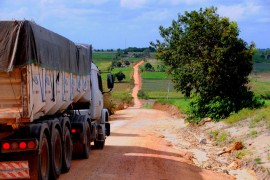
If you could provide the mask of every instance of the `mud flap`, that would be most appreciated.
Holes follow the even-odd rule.
[[[105,124],[105,128],[106,136],[110,136],[110,123],[106,122]]]
[[[29,170],[29,166],[28,161],[11,161],[7,162],[0,162],[0,179],[19,179],[30,178]]]

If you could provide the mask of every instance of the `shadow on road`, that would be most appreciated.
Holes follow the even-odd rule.
[[[115,136],[128,137],[141,137],[141,135],[137,134],[133,134],[119,133],[111,133],[110,136]]]

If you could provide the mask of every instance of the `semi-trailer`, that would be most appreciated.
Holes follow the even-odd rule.
[[[106,137],[110,135],[110,125],[108,121],[109,115],[108,111],[103,105],[103,91],[101,75],[98,69],[92,61],[92,46],[84,44],[76,44],[70,40],[60,35],[38,25],[35,22],[25,20],[21,21],[0,21],[0,179],[57,179],[62,172],[68,172],[71,166],[72,155],[74,155],[84,158],[89,158],[92,141],[96,148],[103,149]],[[107,84],[110,91],[113,87],[113,76],[108,74]]]

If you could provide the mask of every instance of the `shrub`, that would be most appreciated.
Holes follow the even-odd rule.
[[[149,97],[143,90],[139,90],[138,93],[138,97],[142,99],[148,99]]]
[[[148,71],[154,71],[154,67],[149,63],[146,63],[144,66],[145,70]]]
[[[201,118],[208,117],[212,118],[216,121],[218,121],[227,117],[231,114],[235,113],[244,108],[254,109],[263,106],[264,102],[259,98],[253,95],[249,96],[250,92],[249,91],[247,97],[243,98],[244,100],[240,101],[237,99],[232,98],[228,97],[223,97],[217,96],[212,99],[209,99],[203,98],[199,96],[195,98],[192,99],[190,103],[190,118],[188,118],[190,121],[199,122]]]
[[[127,67],[128,66],[130,65],[130,62],[127,60],[125,60],[124,63]]]
[[[115,74],[115,76],[120,83],[123,79],[125,79],[126,76],[125,75],[122,71],[119,71],[119,72]]]
[[[114,103],[110,94],[104,94],[104,107],[108,109],[110,115],[115,113],[115,108],[116,104]]]

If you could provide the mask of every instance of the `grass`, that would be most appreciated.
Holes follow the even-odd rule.
[[[115,56],[115,53],[111,52],[94,52],[93,55],[93,61],[95,65],[99,68],[99,70],[103,71],[107,71],[108,67],[110,66],[114,56]]]
[[[114,74],[120,71],[122,71],[125,75],[125,79],[122,81],[127,82],[129,82],[131,78],[132,74],[132,67],[130,66],[131,67],[116,68],[113,69],[112,72]]]
[[[237,113],[233,114],[227,118],[223,120],[227,123],[230,124],[232,124],[242,120],[246,119],[255,115],[256,111],[256,110],[243,109],[241,110]]]
[[[257,137],[258,133],[256,130],[251,130],[249,133],[250,136],[254,138]]]
[[[189,106],[190,100],[185,98],[180,98],[182,99],[158,99],[157,102],[162,103],[171,104],[177,107],[181,112],[186,114],[186,112],[187,114],[189,110]]]
[[[262,160],[260,159],[262,158],[256,158],[255,157],[254,162],[256,165],[263,164]]]
[[[270,81],[260,80],[261,79],[250,78],[250,82],[249,84],[251,88],[252,91],[254,91],[255,95],[262,97],[269,97],[270,99]]]
[[[132,62],[134,63],[135,62],[141,61],[143,59],[141,58],[129,57],[128,59]]]
[[[143,79],[143,83],[142,88],[144,91],[151,91],[168,92],[176,92],[176,91],[173,87],[173,85],[171,81],[169,80],[152,79],[151,79]]]
[[[147,80],[152,79],[157,80],[168,79],[168,74],[165,72],[143,72],[142,74],[142,78],[145,79],[149,79]]]
[[[112,60],[115,56],[116,53],[112,52],[94,52],[93,55],[93,59],[96,60]]]
[[[270,63],[254,63],[253,68],[253,72],[258,73],[266,72],[270,72]]]
[[[153,107],[152,105],[147,103],[148,104],[144,104],[143,107],[143,108],[150,109]]]
[[[236,158],[241,159],[248,157],[250,157],[252,154],[252,152],[246,149],[241,149],[243,150],[239,150],[234,153],[236,154],[234,154]]]
[[[245,156],[245,153],[241,150],[239,151],[237,151],[235,155],[236,158],[241,159]]]
[[[217,145],[221,146],[222,145],[227,144],[227,143],[232,141],[231,136],[229,132],[223,131],[219,129],[215,129],[217,130],[213,130],[209,132],[210,137],[215,141]]]
[[[232,124],[245,119],[250,119],[250,123],[256,124],[263,120],[264,120],[269,123],[270,123],[270,107],[268,106],[258,109],[252,109],[254,110],[248,109],[243,109],[237,113],[234,114],[223,120],[227,123]]]

